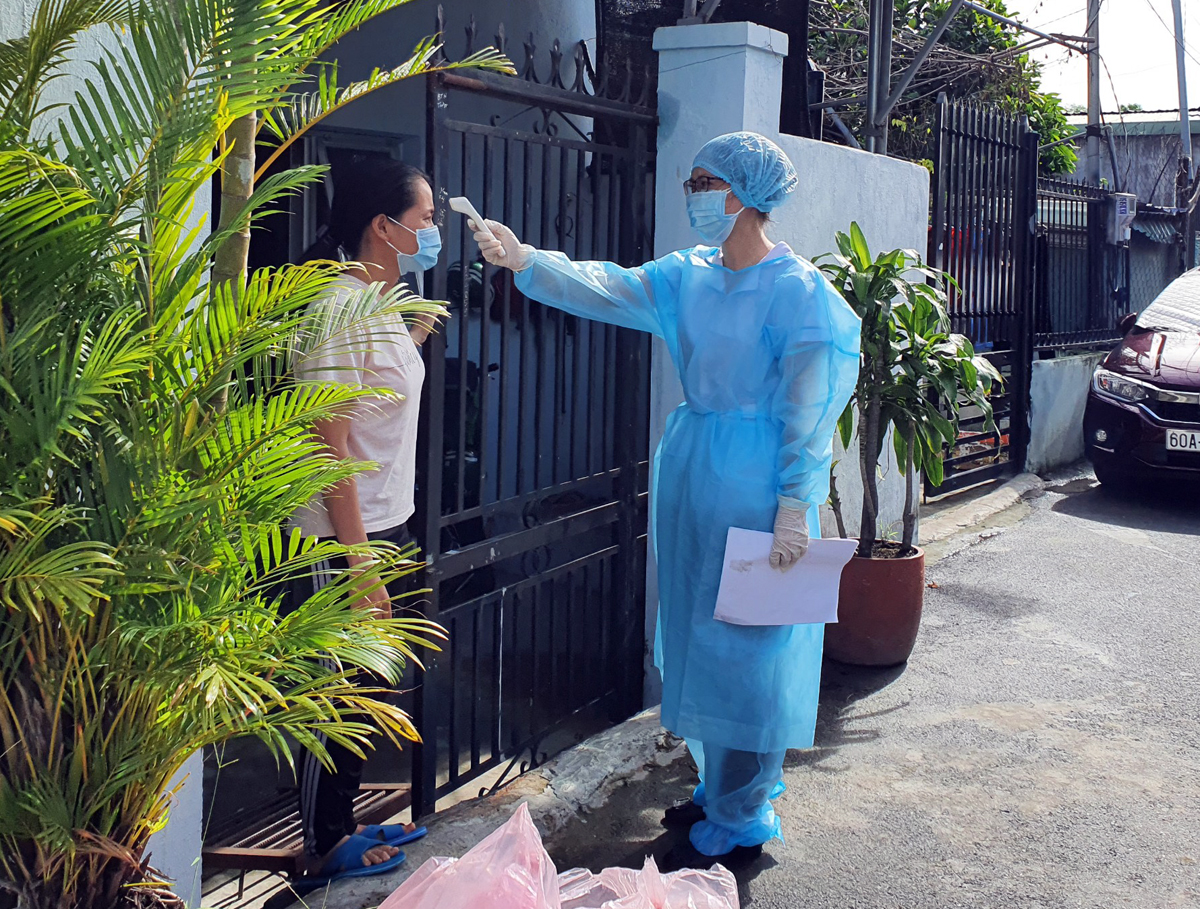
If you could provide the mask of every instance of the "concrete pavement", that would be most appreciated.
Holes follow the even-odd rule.
[[[1175,491],[1146,502],[1109,497],[1079,472],[967,502],[942,520],[946,534],[927,549],[929,588],[921,636],[909,665],[889,670],[863,670],[826,663],[815,749],[790,753],[785,773],[789,790],[777,802],[787,838],[739,878],[743,905],[764,909],[947,909],[1200,907],[1200,575],[1200,511],[1195,490]],[[641,866],[646,853],[663,855],[674,841],[658,824],[664,806],[688,793],[696,778],[684,751],[647,716],[605,733],[484,800],[457,806],[437,819],[400,874],[341,884],[308,898],[307,905],[346,909],[375,906],[430,854],[461,854],[528,800],[558,867]],[[272,908],[291,902],[278,893]]]
[[[905,669],[866,671],[826,663],[816,749],[790,754],[785,776],[789,789],[777,803],[787,838],[741,877],[743,904],[761,909],[819,907],[934,909],[1036,907],[1200,907],[1200,510],[1194,490],[1174,491],[1148,502],[1110,497],[1083,478],[1045,491],[1012,511],[940,548],[948,555],[929,567],[925,621],[913,658]],[[689,763],[679,760],[619,789],[601,809],[576,819],[548,842],[558,867],[640,864],[643,853],[666,851],[672,840],[656,825],[663,804],[686,793],[693,780]]]

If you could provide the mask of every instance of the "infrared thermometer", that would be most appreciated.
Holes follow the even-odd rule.
[[[468,217],[476,226],[479,232],[484,233],[493,240],[497,239],[487,226],[485,221],[472,204],[466,197],[454,197],[449,199],[449,205],[452,210]]]

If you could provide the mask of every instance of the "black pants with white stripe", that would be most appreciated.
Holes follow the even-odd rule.
[[[354,800],[358,793],[365,760],[344,747],[321,737],[333,763],[333,771],[327,770],[311,752],[305,751],[300,762],[299,808],[306,855],[320,858],[333,849],[342,838],[355,832]],[[319,590],[339,571],[347,570],[348,564],[340,558],[318,568],[311,580],[311,592]],[[391,542],[403,548],[414,542],[405,525],[369,535],[369,539]],[[394,596],[417,588],[415,576],[407,576],[399,581],[401,590],[389,585],[389,593]],[[306,591],[298,591],[298,601],[304,600]]]

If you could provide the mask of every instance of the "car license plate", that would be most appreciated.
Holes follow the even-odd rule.
[[[1166,446],[1168,450],[1200,453],[1200,431],[1182,430],[1168,430],[1166,434]]]

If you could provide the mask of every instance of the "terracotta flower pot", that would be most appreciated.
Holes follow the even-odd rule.
[[[901,558],[863,558],[855,556],[842,572],[839,592],[838,623],[826,625],[824,652],[826,656],[843,663],[867,666],[890,666],[905,662],[911,654],[918,634],[924,595],[924,551],[918,547],[915,554]]]

